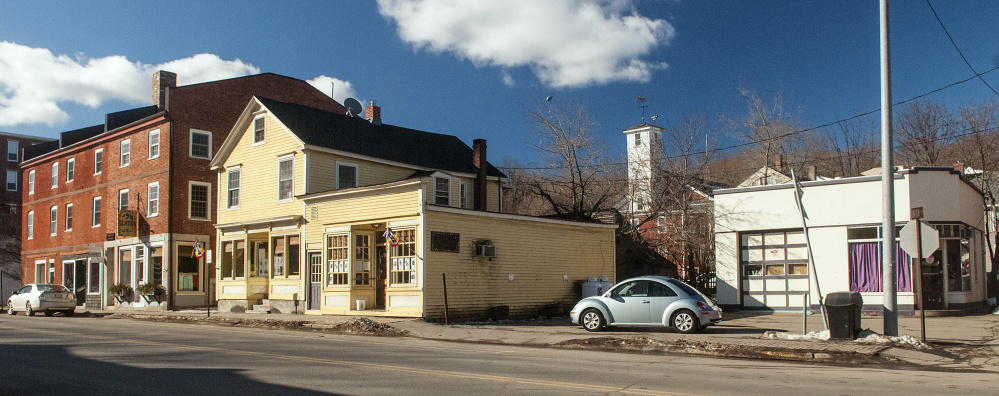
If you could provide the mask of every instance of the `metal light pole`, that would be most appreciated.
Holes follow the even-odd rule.
[[[882,167],[883,201],[882,264],[884,320],[884,335],[898,336],[898,327],[896,305],[896,276],[894,202],[894,174],[892,128],[892,113],[889,26],[889,11],[888,0],[880,0],[880,59],[881,81]]]

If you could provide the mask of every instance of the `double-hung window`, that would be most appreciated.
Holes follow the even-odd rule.
[[[260,116],[255,118],[253,124],[253,144],[261,144],[265,142],[265,120],[264,116]]]
[[[6,191],[17,191],[18,179],[17,170],[6,170]]]
[[[124,167],[129,166],[130,162],[130,139],[124,139],[120,144],[120,167]]]
[[[190,150],[189,154],[191,158],[207,159],[211,159],[211,152],[212,134],[211,132],[194,129],[190,129]]]
[[[123,190],[119,190],[119,201],[118,210],[127,210],[128,208],[128,200],[129,190],[127,189],[121,189]]]
[[[158,215],[159,207],[159,182],[148,183],[147,194],[147,217],[153,217]]]
[[[149,152],[148,159],[151,160],[159,157],[160,151],[160,130],[156,129],[149,132],[149,138],[148,136],[149,146],[148,150]]]
[[[65,227],[65,231],[71,231],[73,227],[73,204],[69,203],[71,204],[66,204],[65,209],[65,221],[64,219]]]
[[[17,141],[9,140],[8,143],[8,158],[7,156],[8,161],[17,162],[18,160],[18,152],[19,144]]]
[[[34,211],[29,211],[27,215],[27,239],[33,239],[34,227]]]
[[[66,182],[68,183],[73,181],[75,177],[75,158],[72,158],[67,161],[66,178]]]
[[[97,227],[101,225],[101,205],[102,197],[94,197],[93,201],[92,222],[92,227]]]
[[[357,187],[358,183],[358,169],[356,164],[337,163],[337,188],[341,189]]]
[[[435,177],[435,199],[434,203],[438,205],[450,206],[450,179],[443,177]]]
[[[240,175],[241,171],[240,168],[229,169],[227,173],[227,208],[238,208],[240,204]]]
[[[290,200],[293,198],[294,188],[294,160],[293,156],[288,158],[282,159],[279,160],[278,175],[279,175],[278,186],[278,193],[279,191],[278,199],[279,201]]]
[[[56,162],[51,165],[51,188],[54,189],[58,187],[58,178],[59,166],[58,162]]]
[[[34,194],[35,186],[35,170],[31,170],[30,172],[29,170],[28,181],[28,193],[30,194]]]
[[[467,208],[467,182],[461,181],[459,187],[459,203],[460,208]]]
[[[197,220],[208,220],[210,208],[208,196],[211,187],[209,183],[194,182],[190,182],[189,189],[189,218]]]
[[[102,173],[103,165],[103,148],[98,148],[100,149],[95,150],[94,174],[96,175]]]
[[[55,236],[57,233],[57,206],[50,206],[50,236]]]

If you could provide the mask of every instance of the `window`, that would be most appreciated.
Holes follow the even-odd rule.
[[[72,230],[73,224],[73,204],[66,204],[65,209],[65,221],[64,219],[65,227],[65,231],[69,231]]]
[[[73,181],[75,177],[75,158],[72,158],[67,161],[67,172],[66,181],[67,183]]]
[[[357,165],[349,164],[337,163],[337,188],[341,189],[357,187],[358,185]]]
[[[28,181],[28,186],[29,194],[34,194],[35,186],[35,170],[31,170],[30,172],[29,170]]]
[[[51,164],[51,188],[54,189],[58,187],[58,178],[59,166],[58,162]]]
[[[121,147],[120,152],[120,167],[124,167],[130,165],[130,139],[126,139],[121,142],[120,147]]]
[[[254,145],[255,144],[265,143],[265,117],[261,116],[254,119],[253,128],[254,133],[253,138]]]
[[[467,182],[462,181],[461,183],[460,181],[459,197],[459,201],[461,209],[462,208],[467,208]]]
[[[17,171],[13,170],[8,170],[6,173],[6,187],[7,191],[17,191],[18,179]]]
[[[354,277],[356,285],[370,285],[371,263],[371,235],[365,234],[355,235],[354,257],[355,271]]]
[[[250,258],[248,275],[251,277],[267,277],[269,265],[268,262],[269,257],[268,250],[268,241],[264,240],[265,241],[251,241],[250,244],[251,248],[250,253]]]
[[[210,132],[193,129],[190,132],[190,158],[210,159],[211,155],[211,147],[212,133]]]
[[[97,227],[101,225],[101,204],[102,198],[100,197],[93,198],[92,225],[93,227]]]
[[[27,239],[33,239],[34,229],[34,211],[29,211],[27,215],[27,228],[26,232],[27,236]]]
[[[637,134],[636,133],[634,142],[636,147],[638,147],[642,145],[641,134]]]
[[[189,218],[199,220],[209,220],[209,201],[208,197],[211,186],[207,183],[191,182],[189,188]]]
[[[228,279],[241,278],[244,276],[245,262],[245,241],[230,241],[222,243],[221,268],[221,277]]]
[[[147,217],[154,217],[158,215],[159,204],[159,186],[158,182],[148,183],[147,192]]]
[[[160,130],[156,129],[149,132],[149,153],[148,158],[149,160],[154,159],[159,157],[160,141]]]
[[[135,246],[135,253],[133,265],[133,272],[138,280],[138,284],[145,283],[145,277],[143,272],[145,264],[144,246]]]
[[[194,253],[193,244],[191,245],[178,245],[176,258],[177,262],[177,280],[176,291],[200,291],[200,280],[201,258],[196,257]]]
[[[240,168],[232,169],[227,172],[227,208],[238,208],[240,203]]]
[[[102,173],[103,166],[103,148],[95,150],[95,161],[94,174],[96,175]]]
[[[146,281],[158,285],[162,285],[162,272],[163,246],[151,246],[149,250],[149,260],[147,270],[148,277]]]
[[[852,227],[847,229],[848,245],[848,263],[850,287],[850,291],[867,292],[880,292],[882,288],[882,227],[871,226],[869,227]],[[910,265],[896,265],[896,291],[901,292],[912,292],[910,278]],[[901,249],[897,238],[895,243],[897,263],[910,263],[910,256]]]
[[[344,234],[332,235],[327,236],[328,280],[327,285],[347,285],[349,280],[349,269],[348,246],[349,240],[348,235]]]
[[[100,293],[100,288],[101,278],[100,273],[102,265],[99,260],[92,259],[89,263],[88,293],[94,294],[95,293]]]
[[[50,236],[55,236],[57,232],[57,207],[53,205],[50,209]]]
[[[300,275],[299,255],[300,251],[300,238],[297,234],[293,236],[280,236],[272,238],[273,248],[273,254],[272,259],[273,267],[272,272],[274,278],[279,277],[296,276]]]
[[[435,204],[439,205],[450,206],[450,179],[442,177],[435,177]]]
[[[45,260],[35,261],[35,283],[46,283],[45,278],[45,273],[46,271]],[[29,292],[30,290],[30,286],[25,286]],[[25,291],[24,287],[21,291]]]
[[[119,190],[119,203],[118,210],[127,210],[128,208],[128,200],[129,190],[127,189],[121,189],[123,190]]]
[[[392,249],[390,284],[415,284],[417,281],[417,266],[415,229],[408,229],[406,230],[400,230],[395,232],[399,240],[399,244]]]
[[[132,285],[132,249],[128,248],[123,248],[119,250],[119,258],[117,272],[117,283]]]
[[[288,158],[279,160],[279,170],[278,174],[279,178],[278,183],[279,193],[278,200],[289,200],[293,198],[294,182],[293,184],[294,170],[294,162],[293,158]]]
[[[19,142],[10,140],[8,142],[8,161],[18,162],[18,151]]]

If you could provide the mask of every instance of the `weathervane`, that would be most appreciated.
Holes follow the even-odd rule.
[[[649,107],[645,104],[646,98],[644,97],[639,96],[636,100],[636,102],[642,103],[637,107],[641,108],[642,112],[642,120],[644,123],[645,119],[645,108]]]

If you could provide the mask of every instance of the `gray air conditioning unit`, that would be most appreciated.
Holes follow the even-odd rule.
[[[476,257],[496,258],[496,249],[495,245],[483,244],[479,244],[481,245],[476,245]]]

